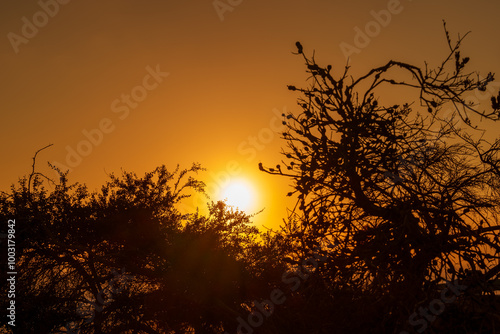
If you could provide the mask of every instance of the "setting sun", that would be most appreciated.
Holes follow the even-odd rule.
[[[251,185],[247,182],[243,180],[232,180],[221,190],[221,194],[222,200],[226,200],[226,203],[239,209],[245,211],[249,210],[253,206],[255,194],[254,193]]]

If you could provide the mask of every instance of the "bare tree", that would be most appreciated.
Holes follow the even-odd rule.
[[[371,316],[380,333],[406,329],[412,331],[424,329],[415,325],[411,314],[440,294],[444,282],[459,282],[468,288],[453,306],[462,305],[457,310],[448,305],[447,312],[463,312],[487,314],[483,325],[491,330],[492,322],[500,323],[493,312],[494,292],[490,283],[500,275],[498,214],[500,173],[499,141],[487,142],[473,120],[479,117],[494,122],[500,118],[499,99],[491,97],[491,110],[482,112],[481,107],[467,102],[467,94],[476,90],[484,91],[495,78],[490,72],[484,77],[466,70],[470,58],[461,56],[460,48],[463,36],[453,43],[445,27],[446,39],[450,51],[436,69],[392,60],[358,77],[349,76],[349,66],[336,74],[331,65],[321,66],[305,54],[302,45],[297,41],[298,55],[303,57],[312,84],[306,88],[288,86],[288,90],[300,92],[300,113],[284,115],[283,121],[289,128],[282,135],[287,143],[282,163],[272,168],[261,167],[265,172],[292,178],[295,188],[289,195],[298,197],[294,215],[300,223],[288,235],[305,254],[325,240],[334,240],[341,245],[329,254],[330,260],[321,267],[320,272],[328,291],[351,291],[350,300],[365,301],[355,314],[368,322]],[[389,103],[378,94],[388,87],[399,96],[405,96],[406,102]],[[452,106],[453,115],[443,115],[443,107]],[[359,321],[344,313],[340,318]],[[372,325],[367,331],[378,332]]]

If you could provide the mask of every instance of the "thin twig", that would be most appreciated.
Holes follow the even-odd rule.
[[[28,183],[28,194],[32,193],[31,192],[30,190],[31,186],[31,181],[34,175],[39,175],[54,183],[54,181],[43,174],[38,172],[35,172],[36,157],[39,152],[51,146],[53,146],[53,144],[50,144],[36,151],[33,157],[32,170],[29,176]]]

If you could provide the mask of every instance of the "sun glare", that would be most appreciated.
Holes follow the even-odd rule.
[[[226,203],[239,209],[243,211],[249,210],[253,206],[254,195],[251,186],[247,182],[240,180],[236,180],[230,182],[221,192],[223,200],[226,200]]]

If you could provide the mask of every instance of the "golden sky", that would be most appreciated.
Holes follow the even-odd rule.
[[[471,57],[470,69],[500,73],[500,49],[498,21],[500,1],[417,0],[347,1],[319,0],[303,1],[225,0],[207,1],[136,0],[43,0],[38,1],[3,1],[0,5],[0,28],[4,35],[0,53],[2,68],[1,86],[3,111],[1,115],[1,170],[0,189],[5,190],[21,176],[29,173],[34,152],[47,144],[55,145],[39,154],[37,163],[40,171],[50,173],[45,161],[55,162],[70,169],[70,180],[85,183],[94,190],[107,179],[106,173],[120,173],[120,168],[141,175],[161,164],[173,169],[178,164],[185,168],[197,161],[209,170],[199,176],[206,182],[213,197],[227,182],[228,177],[243,179],[252,184],[256,195],[252,210],[266,209],[254,220],[269,227],[276,227],[285,213],[285,198],[290,181],[258,172],[258,162],[271,166],[281,161],[280,149],[286,145],[279,137],[281,112],[297,111],[296,96],[285,88],[289,84],[304,86],[306,76],[302,59],[291,54],[297,41],[301,41],[307,54],[316,49],[316,59],[342,72],[348,53],[353,74],[362,73],[393,58],[422,65],[425,59],[434,65],[447,51],[441,21],[446,20],[452,37],[472,30],[464,45],[464,53]],[[369,34],[363,39],[359,32]]]

